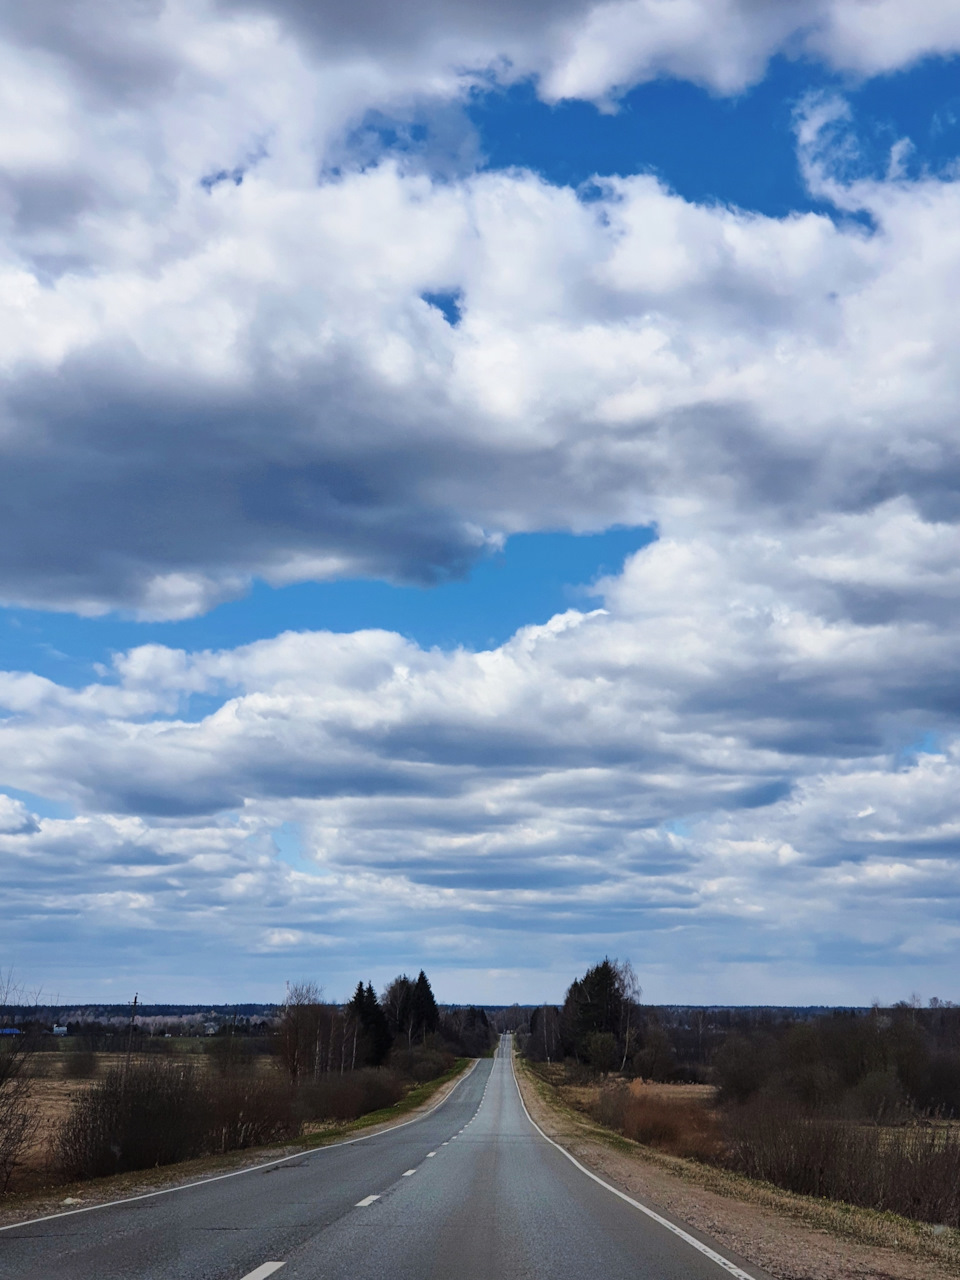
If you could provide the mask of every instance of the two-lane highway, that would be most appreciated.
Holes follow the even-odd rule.
[[[665,1222],[599,1183],[539,1133],[525,1112],[514,1077],[509,1036],[493,1061],[483,1059],[438,1108],[417,1120],[379,1134],[191,1187],[0,1229],[0,1277],[21,1280],[219,1280],[353,1280],[559,1280],[587,1273],[595,1280],[721,1280],[725,1274],[762,1280],[762,1273],[724,1259],[709,1245]]]

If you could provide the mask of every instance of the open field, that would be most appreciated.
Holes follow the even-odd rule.
[[[25,1190],[48,1181],[51,1175],[51,1153],[55,1131],[68,1115],[76,1099],[126,1060],[127,1055],[119,1052],[101,1052],[85,1054],[84,1073],[79,1079],[75,1074],[79,1057],[68,1039],[55,1050],[38,1054],[31,1060],[29,1088],[30,1105],[39,1119],[39,1127],[13,1182],[13,1189]],[[162,1061],[187,1065],[206,1074],[216,1071],[216,1064],[205,1050],[206,1040],[186,1037],[166,1042]],[[251,1061],[250,1069],[258,1074],[276,1074],[280,1070],[276,1056],[258,1053]]]

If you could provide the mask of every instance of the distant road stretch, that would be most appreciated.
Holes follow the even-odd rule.
[[[435,1111],[415,1121],[374,1136],[296,1156],[282,1163],[102,1208],[64,1214],[0,1230],[0,1276],[5,1280],[222,1280],[362,1280],[718,1280],[730,1275],[746,1280],[768,1280],[763,1272],[721,1257],[720,1247],[664,1222],[598,1182],[540,1134],[523,1109],[513,1070],[510,1037],[504,1037],[495,1060],[482,1060]]]

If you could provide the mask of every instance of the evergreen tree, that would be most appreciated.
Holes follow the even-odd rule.
[[[419,1035],[423,1041],[427,1035],[437,1031],[440,1021],[440,1014],[428,979],[423,969],[421,969],[413,989],[412,1009],[413,1035]]]
[[[371,982],[365,985],[360,981],[347,1008],[349,1018],[353,1026],[357,1043],[353,1058],[353,1066],[380,1066],[388,1055],[392,1039],[386,1015],[377,998]]]
[[[362,1002],[362,1017],[366,1033],[369,1039],[369,1060],[371,1065],[379,1066],[387,1059],[392,1042],[392,1038],[386,1015],[376,996],[372,983],[368,983],[363,993]]]
[[[576,1056],[578,1060],[595,1061],[595,1065],[608,1069],[615,1058],[620,1058],[622,1065],[635,1047],[636,1008],[640,990],[629,962],[620,963],[606,958],[572,983],[567,992],[561,1015],[562,1037],[566,1051]]]
[[[385,1014],[392,1038],[405,1038],[409,1048],[414,1034],[414,993],[415,985],[406,974],[401,974],[390,983],[383,993],[380,1002]]]

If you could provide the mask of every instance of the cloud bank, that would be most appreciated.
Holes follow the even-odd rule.
[[[941,601],[955,595],[955,530],[939,526],[939,546],[915,513],[894,509],[846,517],[812,541],[745,534],[711,544],[663,539],[633,556],[620,576],[603,582],[601,608],[522,630],[502,648],[481,653],[425,651],[390,632],[290,633],[235,650],[194,654],[148,645],[117,657],[112,678],[77,692],[29,677],[5,677],[0,745],[11,786],[72,801],[77,818],[32,820],[19,806],[0,836],[14,897],[60,930],[120,949],[149,934],[168,943],[186,930],[241,954],[250,975],[264,953],[349,974],[369,951],[434,955],[440,967],[563,969],[571,954],[629,947],[659,995],[733,999],[890,997],[897,980],[949,983],[960,926],[956,919],[959,757],[955,706],[960,663],[945,616],[916,609],[916,582]],[[849,607],[851,585],[871,582],[877,524],[887,540],[881,606]],[[281,858],[271,836],[296,826],[297,858]],[[215,698],[217,710],[191,718],[195,697]]]
[[[477,172],[459,154],[441,175],[416,156],[353,154],[350,138],[369,113],[454,108],[476,89],[532,76],[546,101],[579,96],[610,109],[623,89],[655,76],[678,76],[730,95],[759,80],[773,55],[820,60],[852,76],[871,76],[959,50],[957,6],[854,2],[441,5],[359,5],[78,3],[3,7],[0,89],[10,127],[0,140],[0,598],[11,604],[172,620],[198,614],[250,585],[363,575],[430,584],[463,574],[490,544],[515,531],[656,523],[661,538],[597,588],[597,610],[565,614],[486,653],[424,651],[390,632],[290,634],[211,654],[148,645],[118,656],[112,671],[80,691],[18,671],[0,675],[0,841],[23,969],[41,965],[45,938],[71,939],[97,972],[107,956],[134,972],[145,937],[168,975],[192,946],[234,956],[246,982],[269,955],[303,966],[316,954],[350,975],[374,946],[453,968],[569,974],[570,956],[629,950],[664,997],[738,998],[899,996],[899,974],[938,983],[956,961],[957,884],[958,324],[960,188],[951,174],[857,176],[855,133],[842,100],[810,98],[797,111],[798,162],[823,211],[779,218],[683,200],[651,175],[599,179],[586,191],[555,187],[529,171]],[[32,812],[30,794],[72,805],[73,818]],[[429,298],[457,295],[457,324]]]

